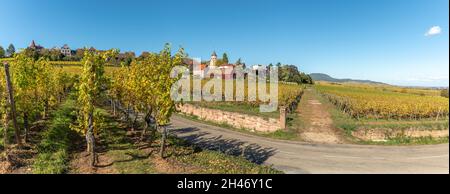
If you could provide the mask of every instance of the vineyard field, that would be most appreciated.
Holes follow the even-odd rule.
[[[248,101],[248,86],[246,81],[244,87],[244,100],[239,102],[233,101],[228,101],[208,102],[204,101],[198,102],[190,102],[190,103],[207,108],[218,109],[231,112],[236,112],[258,116],[275,118],[279,118],[279,111],[264,113],[259,110],[261,104],[267,104],[267,102],[261,102],[258,97],[255,101]],[[295,84],[282,83],[278,83],[278,107],[286,107],[289,112],[294,111],[300,99],[304,92],[304,86]],[[234,85],[233,89],[235,98],[236,92],[236,86]],[[270,91],[270,87],[267,83],[267,91]],[[204,86],[207,81],[205,79],[202,85]]]
[[[430,119],[448,119],[449,113],[449,102],[448,98],[441,97],[436,95],[437,92],[433,90],[426,90],[420,89],[416,90],[409,88],[406,89],[392,86],[384,86],[361,84],[343,84],[321,83],[315,86],[317,90],[321,94],[341,110],[355,118],[386,119],[405,119],[409,120]]]
[[[180,139],[168,133],[168,127],[171,121],[171,116],[176,110],[176,103],[170,98],[171,87],[179,79],[171,77],[170,73],[173,67],[180,65],[184,55],[181,49],[172,59],[170,48],[167,44],[159,54],[153,53],[142,59],[132,61],[130,67],[116,67],[110,64],[108,59],[117,55],[117,51],[113,49],[103,52],[86,51],[81,62],[52,62],[45,58],[36,59],[23,53],[16,54],[14,59],[8,61],[0,71],[0,117],[3,124],[0,128],[0,174],[9,173],[63,174],[68,173],[98,173],[95,171],[109,161],[120,161],[120,165],[108,164],[104,168],[108,168],[107,173],[167,173],[165,169],[151,168],[158,162],[167,159],[177,162],[168,165],[179,173],[185,172],[184,167],[188,167],[186,172],[211,173],[282,173],[271,167],[257,164],[239,155],[228,155],[223,152],[190,147]],[[146,156],[139,162],[132,160],[123,161],[131,152]],[[138,143],[149,147],[144,150],[136,148]],[[98,152],[105,144],[108,152]],[[173,155],[174,151],[184,153]],[[84,148],[77,144],[86,144]],[[212,160],[218,162],[208,163]],[[182,170],[179,166],[184,166]]]
[[[276,117],[279,115],[276,113],[262,114],[258,112],[261,102],[257,99],[256,101],[250,102],[248,100],[248,86],[247,81],[245,81],[244,90],[244,101],[240,102],[207,102],[203,101],[195,104],[206,107],[212,108],[228,107],[224,110],[231,110],[243,113],[247,113],[251,112],[257,115],[270,115],[270,117]],[[297,102],[303,93],[303,86],[296,84],[284,83],[280,82],[278,85],[278,96],[279,106],[284,106],[291,110],[295,108]],[[57,65],[57,67],[61,67],[64,71],[70,74],[75,75],[81,73],[81,66],[77,65]],[[105,74],[109,76],[120,73],[120,67],[110,66],[105,66]],[[223,92],[225,89],[225,82],[229,81],[231,80],[227,80],[222,82]],[[234,96],[236,93],[236,86],[233,82],[233,90]],[[241,111],[243,106],[247,106],[250,110]],[[210,80],[202,80],[202,88],[206,83]],[[267,83],[267,91],[270,91],[270,87]],[[191,91],[193,91],[193,87],[191,83]]]

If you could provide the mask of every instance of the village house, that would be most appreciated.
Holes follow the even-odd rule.
[[[32,49],[36,51],[39,51],[45,48],[41,46],[36,44],[34,40],[33,39],[28,48],[28,49]]]
[[[228,80],[229,79],[235,79],[236,75],[235,71],[236,65],[234,64],[223,64],[219,66],[218,67],[217,60],[217,56],[216,52],[213,52],[212,54],[208,65],[205,63],[200,64],[199,67],[193,69],[193,75],[197,77],[204,78],[214,78],[214,77]],[[221,76],[217,76],[212,73],[214,71],[220,72],[219,71],[216,70],[220,70],[220,71]]]
[[[63,47],[61,47],[60,51],[63,55],[68,57],[72,56],[72,52],[70,48],[66,43]]]

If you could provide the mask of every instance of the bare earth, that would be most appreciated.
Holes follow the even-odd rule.
[[[301,101],[298,107],[297,112],[300,118],[305,124],[304,128],[299,129],[301,139],[307,142],[318,143],[331,143],[335,144],[339,143],[343,143],[343,141],[337,130],[333,126],[333,121],[330,114],[327,110],[325,106],[318,100],[316,96],[311,89],[307,89],[302,97]]]
[[[387,173],[436,173],[449,174],[449,144],[418,146],[384,146],[362,145],[331,144],[309,143],[304,143],[292,141],[277,140],[241,133],[223,128],[200,123],[176,116],[172,117],[171,133],[187,140],[207,148],[216,146],[217,142],[232,142],[232,146],[251,145],[256,149],[249,149],[246,154],[258,156],[260,163],[274,166],[274,167],[287,173]],[[235,149],[243,149],[239,147]]]

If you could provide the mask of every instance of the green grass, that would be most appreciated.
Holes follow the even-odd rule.
[[[105,129],[101,131],[99,140],[102,146],[104,146],[107,150],[105,156],[111,159],[113,163],[112,166],[115,172],[122,174],[151,174],[155,172],[153,165],[146,155],[145,151],[138,149],[135,145],[130,138],[127,137],[126,128],[124,124],[117,121],[104,109],[99,108],[96,111],[100,112],[106,124]]]
[[[68,168],[69,149],[71,145],[71,136],[74,132],[70,128],[70,124],[75,118],[73,112],[76,106],[74,98],[69,98],[64,102],[58,110],[54,112],[49,127],[42,135],[42,139],[38,146],[38,154],[35,161],[33,165],[33,173],[40,174],[61,174],[67,172]]]
[[[429,136],[425,137],[410,137],[398,136],[400,137],[396,137],[390,138],[383,142],[365,141],[361,141],[361,143],[373,145],[422,145],[439,144],[448,143],[449,141],[449,137],[435,138]]]
[[[115,162],[114,162],[113,166],[116,172],[120,174],[152,174],[157,173],[153,166],[153,163],[149,160],[147,155],[144,151],[134,148],[131,144],[128,149],[120,150],[111,150],[106,153],[109,157],[113,158]]]
[[[259,165],[252,163],[242,157],[231,156],[215,151],[211,151],[205,150],[200,152],[182,156],[174,157],[177,161],[182,163],[194,166],[195,169],[198,169],[198,171],[194,173],[205,174],[280,174],[283,172],[273,169],[272,167]]]

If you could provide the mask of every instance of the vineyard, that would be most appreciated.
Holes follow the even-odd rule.
[[[36,158],[32,165],[35,173],[64,173],[68,171],[69,149],[75,145],[73,134],[83,141],[82,147],[87,158],[83,163],[94,168],[102,163],[98,151],[112,136],[104,134],[109,130],[115,130],[118,134],[113,135],[115,139],[119,138],[126,142],[130,138],[134,139],[128,149],[134,149],[132,145],[137,144],[149,144],[151,149],[150,154],[157,150],[157,157],[162,158],[168,157],[167,150],[173,155],[174,150],[186,150],[186,148],[174,147],[174,142],[180,141],[169,135],[167,128],[177,103],[170,98],[171,87],[179,78],[170,76],[172,68],[182,64],[182,60],[185,56],[182,48],[173,56],[170,47],[167,45],[160,53],[152,53],[145,57],[132,61],[131,66],[115,67],[109,65],[110,61],[118,53],[115,49],[102,52],[86,51],[81,62],[54,63],[42,58],[37,60],[18,52],[13,59],[8,59],[4,66],[0,71],[0,115],[2,120],[0,149],[3,153],[0,157],[0,167],[4,167],[3,161],[7,163],[7,169],[12,170],[21,166],[32,156],[23,156],[23,153],[37,154]],[[222,160],[236,167],[236,172],[258,171],[271,172],[271,168],[262,168],[243,159],[234,160],[232,156],[224,156]],[[206,157],[218,157],[216,152],[200,152]],[[207,169],[220,169],[214,163]],[[110,128],[118,122],[124,125]],[[198,154],[183,157],[188,160]],[[240,167],[241,162],[246,168]]]
[[[398,88],[394,90],[393,87],[389,87],[389,90],[380,88],[379,86],[359,85],[331,84],[332,83],[321,83],[316,86],[317,91],[321,93],[325,97],[345,113],[350,115],[355,118],[389,119],[406,119],[410,120],[431,119],[448,119],[449,113],[449,100],[445,98],[436,95],[432,92],[428,92],[429,96],[422,90],[415,91],[412,89],[404,89]]]
[[[152,127],[153,135],[158,128],[163,128],[162,142],[160,154],[163,158],[167,133],[165,128],[175,108],[175,104],[170,98],[170,88],[177,79],[170,78],[170,70],[176,65],[181,65],[182,52],[172,57],[170,49],[167,45],[160,54],[153,54],[141,61],[136,61],[129,67],[124,67],[123,74],[115,74],[113,78],[107,76],[104,69],[110,59],[117,55],[118,51],[112,50],[104,52],[86,51],[82,62],[81,73],[75,77],[57,66],[44,59],[35,60],[27,57],[23,54],[17,54],[15,58],[11,61],[11,76],[9,72],[9,65],[6,65],[1,77],[8,80],[1,80],[2,84],[7,82],[6,87],[0,88],[2,109],[1,111],[4,125],[3,130],[3,147],[8,148],[8,131],[10,118],[12,120],[15,133],[16,144],[20,146],[27,143],[31,123],[40,119],[46,119],[50,110],[58,105],[73,86],[79,106],[77,113],[77,120],[71,125],[72,129],[84,135],[87,141],[86,150],[91,156],[91,167],[96,165],[98,158],[96,154],[96,138],[105,124],[97,109],[104,105],[105,99],[110,99],[113,104],[123,109],[127,119],[131,118],[131,114],[145,113],[145,125],[141,138],[145,137],[145,131]],[[132,124],[133,130],[136,126],[138,115],[134,115]],[[23,134],[17,121],[20,121],[24,129]],[[72,62],[62,65],[73,65]]]
[[[259,95],[260,94],[258,85],[256,82],[252,97],[249,97],[249,84],[246,78],[243,82],[243,87],[237,88],[235,80],[222,80],[222,91],[226,92],[225,85],[229,82],[233,86],[232,90],[233,96],[228,101],[225,94],[222,94],[221,100],[217,101],[208,102],[204,100],[200,102],[187,102],[192,103],[202,106],[212,108],[224,107],[226,111],[232,111],[244,113],[251,113],[255,115],[267,115],[267,114],[259,112],[259,108],[261,104],[268,104],[270,100],[266,99],[262,100]],[[278,85],[278,107],[286,107],[288,111],[294,111],[303,93],[303,86],[297,84],[293,84],[283,83],[279,82]],[[270,89],[275,85],[267,83],[265,92],[268,96],[270,93]],[[203,87],[211,80],[202,80],[202,87]],[[277,111],[274,113],[269,113],[268,115],[272,115],[277,118]],[[242,95],[240,100],[236,100],[239,92]],[[248,110],[242,110],[244,106]]]
[[[248,80],[246,79],[243,86],[243,100],[239,102],[235,102],[236,96],[236,81],[232,80],[222,80],[221,87],[222,85],[222,91],[225,91],[226,82],[234,82],[230,84],[233,86],[233,102],[229,101],[227,102],[209,102],[203,101],[199,103],[194,103],[201,106],[212,107],[219,107],[223,106],[232,107],[233,110],[238,111],[244,106],[251,108],[256,115],[260,114],[258,110],[260,104],[267,104],[267,102],[263,102],[258,98],[257,94],[255,100],[249,101],[248,94]],[[303,86],[299,85],[295,83],[291,83],[279,82],[278,87],[278,100],[279,106],[285,107],[289,110],[294,110],[300,98],[303,93]],[[49,62],[56,67],[54,68],[60,69],[72,76],[79,75],[82,71],[82,67],[80,62]],[[122,67],[107,65],[105,65],[104,70],[106,76],[119,80],[124,78],[129,72],[129,67]],[[204,79],[201,83],[202,88],[211,80],[209,79]],[[192,81],[191,83],[191,98],[194,91]],[[271,85],[267,84],[267,88],[266,92],[269,93]],[[256,84],[256,88],[255,92],[258,94],[258,87]],[[225,96],[223,93],[223,100],[225,101]],[[277,115],[275,113],[270,115]]]

